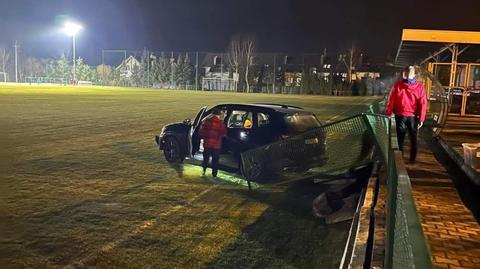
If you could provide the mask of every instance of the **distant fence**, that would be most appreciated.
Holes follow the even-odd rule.
[[[8,73],[4,72],[0,72],[0,82],[6,82],[8,81],[7,77],[8,79]]]
[[[354,81],[350,82],[343,63],[324,53],[256,53],[250,63],[247,75],[244,66],[232,67],[229,54],[225,52],[185,52],[146,50],[126,50],[102,50],[101,55],[86,73],[77,74],[79,80],[90,80],[97,85],[131,87],[218,91],[227,91],[261,93],[299,94],[322,95],[357,95],[364,96],[383,95],[390,87],[395,79],[384,77],[380,78],[380,66],[373,67],[369,65],[358,66],[351,76]],[[69,80],[65,81],[60,78],[49,78],[45,76],[61,77],[65,74],[53,72],[49,66],[58,63],[57,59],[39,59],[25,55],[29,60],[20,59],[20,66],[19,81],[30,83],[69,84]],[[13,77],[6,74],[0,74],[0,79],[5,76],[4,80],[11,81]]]
[[[59,78],[43,77],[25,77],[24,80],[25,83],[34,84],[51,84],[66,85],[67,83],[67,79],[63,78]]]
[[[224,91],[228,91],[232,92],[237,91],[236,88],[237,83],[235,80],[228,78],[218,79],[220,78],[210,78],[204,77],[202,78],[201,79],[201,90],[207,90],[212,91],[210,90]]]

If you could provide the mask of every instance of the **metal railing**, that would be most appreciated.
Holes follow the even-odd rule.
[[[386,228],[385,257],[384,264],[385,268],[432,268],[431,258],[417,211],[412,193],[411,183],[402,158],[402,154],[398,147],[396,136],[395,119],[383,115],[373,114],[366,114],[365,119],[369,122],[370,130],[374,139],[381,152],[382,162],[386,165],[387,175]],[[371,107],[374,112],[376,109]]]

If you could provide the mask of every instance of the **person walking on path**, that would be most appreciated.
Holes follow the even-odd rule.
[[[395,115],[397,136],[399,149],[403,152],[406,133],[408,132],[411,144],[410,157],[410,162],[414,163],[417,155],[417,130],[422,127],[426,117],[427,106],[427,102],[425,90],[423,83],[417,80],[417,69],[413,66],[408,66],[403,71],[403,79],[395,83],[390,92],[387,106],[385,112],[387,116]]]
[[[202,164],[203,168],[203,174],[205,174],[211,156],[212,160],[212,176],[215,178],[218,172],[218,164],[220,151],[222,142],[222,138],[226,135],[226,128],[222,120],[220,119],[221,111],[217,109],[213,109],[210,115],[205,118],[202,122],[199,133],[201,139],[203,139],[203,160]]]

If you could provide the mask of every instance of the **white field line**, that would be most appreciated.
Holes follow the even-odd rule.
[[[134,227],[131,232],[119,237],[117,240],[108,243],[101,246],[99,252],[104,253],[110,252],[110,251],[131,237],[138,234],[151,227],[155,225],[161,217],[165,217],[173,214],[182,209],[186,206],[190,205],[197,200],[206,194],[218,187],[222,183],[216,183],[195,196],[188,200],[186,204],[182,205],[177,205],[171,208],[170,210],[163,212],[156,217],[152,219],[144,221]],[[77,268],[79,264],[83,265],[94,257],[88,256],[80,260],[74,261],[68,265],[63,268]]]

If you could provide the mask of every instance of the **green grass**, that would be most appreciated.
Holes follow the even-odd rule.
[[[147,268],[338,268],[349,227],[349,222],[328,226],[312,216],[310,206],[313,197],[322,191],[323,187],[301,182],[292,186],[260,189],[249,195],[245,186],[230,183],[231,179],[213,181],[200,175],[200,168],[190,165],[171,167],[154,145],[153,139],[164,124],[194,117],[200,106],[228,102],[271,102],[298,105],[315,112],[322,121],[335,120],[364,111],[374,99],[362,97],[292,96],[114,88],[49,86],[22,86],[0,85],[0,268],[112,267]],[[228,179],[229,175],[223,173],[219,176]]]

